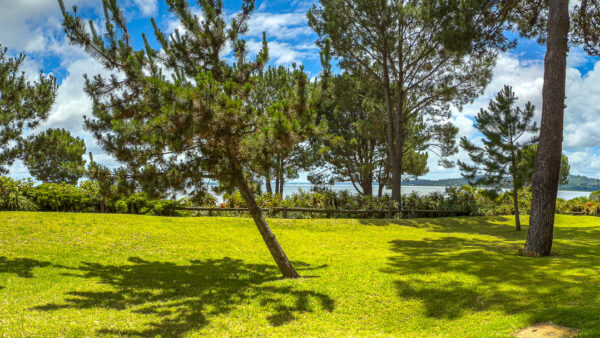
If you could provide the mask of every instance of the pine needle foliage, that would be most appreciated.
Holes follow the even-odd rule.
[[[33,129],[46,119],[56,96],[57,86],[55,77],[44,75],[41,71],[37,80],[32,82],[27,80],[25,74],[21,68],[25,59],[23,54],[13,57],[8,56],[8,50],[0,45],[0,174],[8,173],[5,166],[10,165],[19,156],[23,139],[22,135],[25,129]]]
[[[510,86],[505,86],[489,104],[487,110],[481,109],[475,118],[475,127],[482,135],[482,145],[479,146],[471,142],[465,137],[461,137],[461,146],[468,154],[472,164],[460,161],[458,163],[464,177],[468,179],[470,184],[483,185],[499,189],[505,187],[507,183],[512,185],[515,203],[516,227],[520,231],[520,225],[517,200],[518,192],[523,186],[529,171],[518,165],[522,162],[523,150],[537,141],[538,126],[534,120],[535,107],[530,102],[526,103],[524,108],[514,107],[517,99]]]
[[[86,174],[85,166],[86,162],[83,158],[86,148],[84,140],[78,137],[73,137],[70,132],[64,129],[49,129],[41,133],[28,138],[24,150],[23,159],[31,175],[38,180],[47,183],[65,183],[73,185],[77,184],[78,180]]]

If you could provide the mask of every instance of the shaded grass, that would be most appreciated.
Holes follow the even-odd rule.
[[[120,215],[33,213],[0,213],[0,335],[73,336],[106,335],[146,336],[253,335],[330,335],[463,336],[506,336],[533,323],[551,321],[557,324],[581,329],[582,336],[600,336],[600,258],[600,218],[558,216],[553,256],[535,259],[519,256],[527,231],[514,232],[512,217],[475,217],[392,221],[374,220],[270,220],[273,230],[301,274],[312,277],[298,280],[282,280],[251,220],[240,218],[167,218]]]

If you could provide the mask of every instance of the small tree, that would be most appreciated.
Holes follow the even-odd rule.
[[[87,25],[74,8],[72,15],[66,11],[62,0],[58,0],[64,17],[63,25],[68,39],[98,59],[113,75],[108,78],[97,76],[86,79],[86,91],[94,101],[93,118],[85,118],[86,127],[91,130],[106,152],[115,156],[124,166],[125,178],[135,182],[143,190],[151,195],[161,193],[169,189],[180,190],[190,187],[198,187],[207,179],[218,180],[222,188],[228,190],[239,189],[263,239],[284,277],[293,278],[298,275],[266,222],[250,184],[253,180],[251,168],[256,153],[263,149],[257,138],[264,126],[262,112],[252,105],[249,98],[254,86],[253,77],[263,69],[268,57],[266,37],[263,37],[263,48],[254,60],[248,59],[246,42],[238,37],[247,31],[249,17],[255,6],[254,0],[243,0],[241,11],[227,24],[221,0],[199,0],[203,15],[194,14],[187,0],[165,0],[168,7],[179,19],[184,29],[167,37],[152,19],[155,36],[161,47],[161,51],[153,49],[143,33],[144,49],[135,50],[122,12],[114,0],[103,1],[106,24],[101,36],[92,22]],[[223,52],[229,47],[233,49],[234,62],[228,62]],[[308,107],[299,101],[291,105],[292,109],[302,110]],[[305,90],[306,81],[299,81],[296,87],[299,92]]]
[[[516,230],[521,230],[518,205],[518,192],[524,184],[524,174],[519,167],[521,161],[520,157],[524,148],[536,142],[536,137],[521,141],[529,133],[537,133],[538,127],[533,120],[535,108],[529,101],[523,109],[514,106],[517,99],[509,86],[505,86],[503,90],[489,103],[488,110],[481,109],[475,119],[475,126],[483,135],[483,146],[479,147],[468,141],[465,137],[461,138],[461,147],[468,153],[473,165],[459,161],[459,165],[464,177],[468,179],[470,184],[481,184],[493,187],[498,189],[508,184],[512,185],[515,216]]]
[[[66,129],[49,129],[39,134],[31,137],[27,141],[24,150],[23,159],[31,175],[38,180],[49,183],[59,183],[63,182],[74,185],[77,184],[78,180],[85,175],[86,171],[85,167],[86,161],[82,158],[86,151],[85,142],[79,137],[75,138]]]
[[[7,49],[0,46],[0,173],[6,173],[7,169],[3,166],[11,165],[20,153],[19,145],[22,140],[22,135],[24,128],[34,128],[42,121],[46,119],[56,96],[57,87],[55,78],[40,73],[37,81],[29,83],[20,69],[25,58],[22,54],[14,58],[7,57]]]

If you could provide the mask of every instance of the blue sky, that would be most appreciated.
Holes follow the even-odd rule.
[[[91,111],[91,103],[83,91],[83,74],[101,73],[102,69],[94,60],[77,48],[68,44],[60,27],[61,17],[56,0],[0,0],[0,42],[12,53],[25,52],[28,56],[25,69],[32,78],[41,69],[58,77],[61,86],[49,119],[42,127],[30,132],[36,133],[47,128],[64,128],[85,139],[88,150],[93,152],[96,160],[110,166],[117,166],[116,162],[101,151],[91,136],[82,126],[82,117]],[[573,48],[569,54],[567,82],[567,105],[563,146],[571,164],[571,173],[600,177],[600,64],[597,58],[586,57],[580,48]],[[259,50],[262,32],[266,31],[270,49],[271,63],[286,65],[293,63],[303,64],[312,77],[320,73],[319,51],[314,43],[316,36],[307,25],[305,12],[316,2],[312,0],[257,0],[257,9],[253,15],[250,24],[251,28],[246,37],[250,50]],[[499,56],[493,79],[483,95],[462,110],[454,112],[453,121],[459,128],[461,136],[477,141],[478,135],[473,127],[473,117],[506,83],[512,86],[522,102],[530,101],[536,105],[538,119],[541,107],[541,92],[543,81],[543,60],[545,49],[535,41],[519,39],[518,48]],[[136,43],[141,43],[141,32],[153,35],[149,17],[155,17],[162,29],[172,31],[178,26],[178,22],[167,10],[163,0],[118,0],[125,9],[130,31]],[[98,23],[102,21],[101,0],[65,0],[68,8],[76,4],[83,15],[91,18]],[[430,172],[425,178],[459,177],[460,173],[457,168],[445,169],[438,166],[436,156],[430,156]],[[240,9],[241,0],[224,0],[227,13],[232,14]],[[27,171],[20,162],[11,168],[11,175],[15,177],[28,176]],[[453,159],[466,159],[466,154],[461,152]]]

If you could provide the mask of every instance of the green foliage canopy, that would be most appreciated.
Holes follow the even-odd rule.
[[[70,184],[76,184],[78,180],[86,174],[85,163],[87,162],[82,158],[86,151],[85,143],[83,139],[73,137],[70,132],[64,129],[49,129],[39,134],[31,137],[27,140],[23,157],[25,163],[31,175],[35,178],[43,182],[52,183],[59,183],[64,182]]]

